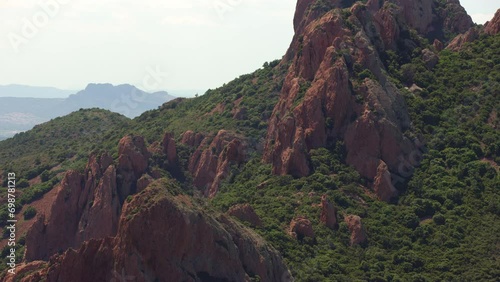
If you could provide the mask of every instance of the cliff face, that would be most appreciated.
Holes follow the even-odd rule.
[[[59,188],[57,197],[51,209],[50,218],[39,217],[26,235],[27,244],[25,258],[29,261],[48,258],[59,251],[71,247],[77,247],[86,240],[114,235],[116,232],[121,205],[117,196],[116,175],[116,169],[110,156],[105,154],[101,156],[92,155],[83,175],[75,171],[67,172]]]
[[[268,245],[256,234],[224,215],[216,215],[206,212],[188,197],[177,193],[168,180],[158,180],[124,204],[116,237],[87,241],[77,250],[68,250],[61,255],[53,256],[47,265],[36,263],[38,270],[28,275],[22,281],[38,281],[44,279],[48,281],[111,281],[111,279],[128,279],[132,281],[248,281],[257,275],[264,281],[289,281],[290,274],[277,251]]]
[[[95,238],[102,238],[116,235],[120,213],[124,199],[129,195],[136,192],[137,180],[147,171],[149,154],[146,149],[142,137],[134,136],[126,136],[119,142],[119,152],[118,165],[114,164],[112,158],[107,154],[97,155],[93,153],[90,157],[83,175],[75,171],[67,172],[59,188],[57,197],[51,208],[50,218],[39,217],[27,234],[26,260],[45,260],[59,251],[80,246],[83,242]]]
[[[220,130],[215,137],[211,138],[210,136],[205,137],[200,134],[195,134],[191,131],[188,131],[183,134],[181,143],[196,148],[189,160],[188,170],[193,175],[194,181],[194,185],[198,188],[208,197],[214,197],[218,190],[220,183],[227,175],[232,164],[239,165],[245,160],[245,145],[243,139],[225,130]]]
[[[355,167],[361,175],[373,181],[374,189],[382,200],[387,200],[396,195],[396,191],[389,181],[374,181],[398,171],[398,167],[416,147],[404,133],[410,130],[410,122],[404,101],[400,92],[389,79],[380,58],[381,52],[397,48],[411,48],[415,45],[408,36],[410,30],[416,30],[426,37],[440,37],[434,32],[444,25],[448,30],[465,31],[473,23],[456,1],[452,1],[438,13],[434,12],[440,5],[433,0],[417,1],[402,0],[396,1],[369,1],[366,5],[359,2],[353,4],[348,1],[304,1],[298,1],[294,22],[296,33],[283,62],[290,64],[279,101],[275,107],[269,125],[263,160],[273,164],[273,171],[277,174],[291,174],[297,177],[305,176],[311,173],[308,151],[312,149],[328,146],[337,141],[344,141],[347,151],[347,163]],[[451,10],[456,11],[450,19]],[[350,7],[343,10],[338,7]]]
[[[484,31],[488,34],[491,35],[495,35],[499,33],[500,33],[500,9],[498,9],[495,14],[493,19],[486,24],[485,27]]]

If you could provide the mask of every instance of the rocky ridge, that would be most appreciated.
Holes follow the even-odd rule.
[[[387,175],[400,173],[399,166],[416,147],[414,141],[407,137],[411,131],[410,121],[402,95],[396,86],[390,80],[380,57],[382,52],[403,46],[412,50],[416,45],[408,35],[411,28],[426,36],[440,38],[436,32],[440,26],[458,32],[466,31],[473,22],[456,0],[443,7],[447,11],[437,15],[432,12],[440,3],[436,1],[369,1],[365,4],[352,1],[322,1],[326,8],[311,0],[299,0],[294,21],[295,35],[283,62],[290,65],[282,90],[280,99],[274,109],[268,129],[263,160],[272,164],[274,174],[290,174],[296,177],[308,176],[312,171],[309,161],[309,150],[331,146],[334,142],[343,141],[347,150],[347,163],[355,168],[361,176],[370,180],[372,187],[381,200],[387,201],[398,194],[390,180],[386,181]],[[448,16],[452,9],[454,13],[453,19]]]
[[[116,236],[90,240],[83,243],[79,249],[69,249],[62,254],[51,257],[48,263],[34,262],[22,268],[31,271],[19,281],[108,281],[127,278],[136,281],[248,281],[257,275],[264,281],[290,281],[290,273],[282,261],[280,254],[266,243],[257,235],[224,215],[217,215],[206,212],[194,201],[179,192],[173,183],[164,179],[153,182],[148,188],[137,194],[124,204]],[[26,275],[20,270],[19,275]]]

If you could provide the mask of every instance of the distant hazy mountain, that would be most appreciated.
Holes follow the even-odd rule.
[[[85,89],[64,99],[36,98],[12,97],[2,97],[0,94],[0,140],[8,138],[19,132],[31,129],[34,125],[42,123],[59,116],[63,116],[82,108],[100,108],[119,113],[131,118],[135,117],[146,111],[153,109],[174,98],[166,92],[161,92],[149,93],[142,91],[135,87],[127,84],[115,86],[108,84],[89,84]],[[50,89],[56,91],[59,89],[51,88],[47,89],[43,88],[24,86],[0,86],[2,93],[8,93],[8,89],[13,89],[19,92],[9,92],[19,94],[22,88],[26,89],[26,93],[30,93],[35,97],[43,96],[31,91],[39,89],[43,95],[48,95]],[[55,95],[57,92],[51,92]]]
[[[132,118],[137,116],[148,110],[154,109],[166,102],[175,98],[164,91],[152,93],[142,91],[132,85],[126,84],[115,86],[108,84],[89,84],[86,89],[70,96],[62,103],[61,108],[76,110],[80,108],[98,108],[107,109],[124,115]]]
[[[37,98],[65,98],[72,94],[76,92],[73,90],[62,90],[57,88],[49,87],[40,87],[21,85],[12,84],[10,85],[0,85],[0,97],[14,97]]]

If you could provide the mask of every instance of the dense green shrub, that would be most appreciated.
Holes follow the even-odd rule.
[[[28,220],[31,219],[36,216],[37,212],[35,208],[31,206],[28,206],[24,212],[23,211],[23,216],[24,220]]]

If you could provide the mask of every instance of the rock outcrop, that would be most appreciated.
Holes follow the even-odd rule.
[[[457,35],[448,45],[446,48],[447,49],[454,51],[458,51],[465,45],[463,44],[469,43],[475,40],[479,37],[479,33],[480,34],[476,28],[470,28],[466,33]]]
[[[200,189],[208,197],[212,197],[216,195],[221,181],[227,177],[231,164],[240,165],[245,159],[245,144],[243,139],[225,130],[220,130],[214,138],[206,137],[200,142],[198,147],[190,158],[188,169],[194,177],[194,185]],[[182,142],[187,145],[194,145],[198,144],[198,135],[191,132],[185,132],[182,138]]]
[[[142,179],[139,186],[142,190],[152,180],[144,174],[148,168],[149,153],[145,145],[144,139],[139,136],[126,136],[119,141],[119,152],[118,163],[115,167],[112,159],[107,153],[101,154],[91,154],[83,175],[76,171],[67,171],[58,189],[56,199],[52,205],[50,218],[38,217],[26,236],[26,252],[25,257],[27,261],[38,260],[47,260],[51,255],[68,248],[77,248],[85,241],[116,235],[122,205],[126,197],[136,192],[138,185],[138,179]]]
[[[344,218],[345,223],[346,223],[348,228],[351,233],[350,241],[351,245],[361,244],[365,242],[367,240],[366,235],[366,233],[360,217],[355,215],[349,215]]]
[[[117,169],[117,184],[119,188],[118,191],[120,201],[123,202],[127,196],[136,192],[137,186],[137,180],[147,171],[149,159],[151,156],[147,148],[143,137],[139,136],[128,135],[122,138],[119,142],[119,146],[118,153],[119,153]]]
[[[435,35],[446,31],[457,34],[458,33],[463,33],[469,30],[474,24],[471,17],[467,14],[466,10],[462,7],[459,0],[447,0],[446,3],[441,4],[434,0],[434,7],[440,7],[441,12],[436,14],[437,17],[435,18],[434,22],[436,26],[433,31]]]
[[[373,185],[373,189],[376,194],[380,200],[387,202],[398,195],[398,192],[392,183],[391,179],[391,175],[389,171],[386,162],[380,161],[377,169],[377,173],[374,179]]]
[[[320,205],[321,209],[320,222],[327,226],[328,228],[332,229],[336,229],[338,225],[337,223],[337,219],[336,215],[337,213],[335,208],[328,200],[327,195],[323,195],[321,198],[321,203]]]
[[[434,14],[437,2],[430,0],[417,1],[399,0],[394,2],[371,0],[365,5],[359,1],[348,4],[344,1],[326,1],[329,11],[323,7],[319,9],[314,1],[298,1],[294,22],[295,36],[282,63],[290,64],[282,89],[280,99],[276,105],[269,123],[263,159],[273,165],[274,174],[290,174],[296,177],[310,175],[309,150],[328,146],[339,140],[345,141],[347,152],[347,163],[353,166],[364,177],[374,182],[380,161],[386,163],[389,173],[398,173],[398,166],[402,159],[406,159],[416,146],[403,134],[410,129],[410,121],[402,95],[386,74],[379,53],[389,49],[402,48],[412,50],[417,46],[408,35],[410,29],[414,29],[424,36],[441,38],[437,31],[442,27],[459,32],[464,31],[472,26],[472,22],[458,2],[450,0],[444,10],[454,11],[454,19],[448,13]],[[430,50],[426,54],[430,68],[437,62]],[[350,13],[334,8],[351,6]],[[371,74],[360,78],[360,71]]]
[[[203,134],[199,133],[194,133],[193,131],[189,130],[185,132],[184,132],[181,137],[181,143],[195,148],[199,146],[205,137]]]
[[[437,54],[428,49],[424,49],[423,51],[422,49],[422,59],[429,70],[431,70],[436,66],[439,61],[439,58]]]
[[[289,231],[290,236],[294,237],[296,239],[300,240],[304,238],[304,237],[308,237],[314,239],[315,237],[315,233],[313,229],[312,224],[309,219],[305,218],[305,217],[300,216],[295,218],[290,222]]]
[[[26,252],[25,257],[27,261],[46,259],[61,250],[78,247],[82,242],[94,238],[101,238],[107,236],[112,236],[116,233],[121,206],[118,196],[116,181],[116,169],[110,156],[106,154],[98,155],[94,154],[90,156],[88,164],[83,175],[75,171],[68,171],[61,182],[56,199],[51,208],[50,218],[38,217],[26,236]]]
[[[283,281],[282,277],[290,277],[290,273],[278,252],[264,242],[262,238],[224,215],[216,215],[208,213],[173,190],[171,183],[164,179],[155,182],[146,189],[134,196],[132,200],[124,206],[117,236],[85,242],[78,250],[69,249],[61,255],[54,256],[45,267],[43,263],[38,270],[26,276],[22,281],[71,281],[76,282],[121,280],[140,281],[248,281],[258,275],[262,281]]]
[[[490,35],[495,35],[499,33],[500,33],[500,9],[498,9],[495,14],[493,19],[491,20],[487,23],[486,24],[484,28],[484,32]]]
[[[166,156],[169,163],[169,165],[175,165],[177,161],[177,153],[176,144],[172,133],[165,133],[162,143],[163,145],[163,152]]]
[[[262,226],[262,222],[260,218],[255,212],[253,208],[248,204],[240,204],[234,206],[229,209],[228,213],[229,215],[237,218],[242,221],[250,223],[253,227],[258,227]]]

